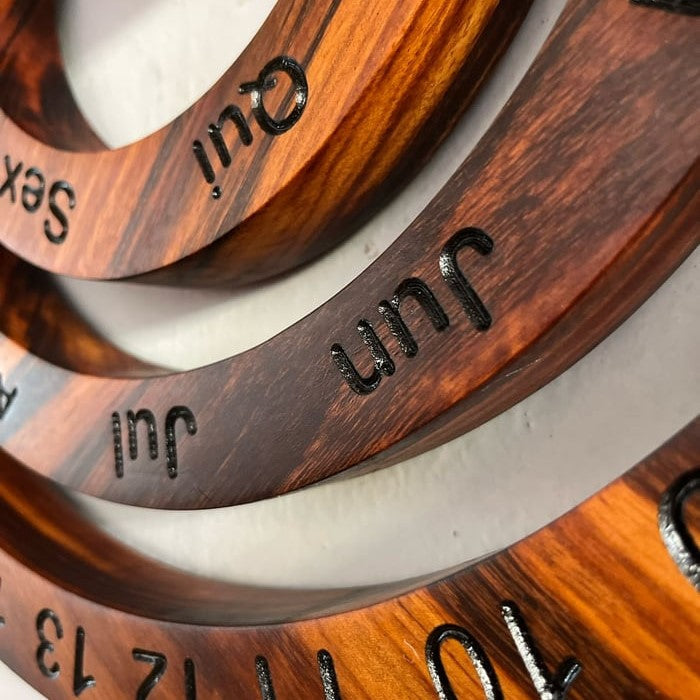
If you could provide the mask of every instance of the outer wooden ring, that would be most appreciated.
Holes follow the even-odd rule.
[[[700,486],[700,423],[698,419],[645,462],[568,515],[503,553],[445,580],[377,605],[339,614],[337,610],[366,604],[382,593],[376,589],[317,592],[252,591],[197,578],[146,559],[98,532],[54,486],[3,457],[0,520],[0,611],[6,624],[0,629],[0,659],[53,700],[81,695],[105,698],[145,697],[198,698],[401,698],[524,697],[596,698],[603,687],[608,698],[688,697],[700,684],[700,659],[696,636],[700,618],[700,575],[700,552],[688,526],[700,522],[700,508],[690,497]],[[257,622],[267,626],[251,626],[251,611]]]
[[[280,0],[244,53],[206,94],[169,126],[130,146],[106,151],[80,116],[63,75],[50,0],[4,0],[0,5],[5,50],[0,57],[0,152],[9,158],[8,173],[22,163],[14,197],[8,188],[0,198],[0,241],[20,256],[46,270],[79,277],[118,278],[149,273],[147,280],[197,284],[228,282],[245,283],[282,272],[324,252],[357,227],[405,180],[418,171],[458,118],[513,35],[531,2],[516,0],[400,0],[369,5],[361,0]],[[206,130],[220,118],[225,130],[210,140]],[[271,89],[269,81],[285,77],[291,89]],[[21,187],[36,188],[45,181],[43,199]]]
[[[697,244],[699,231],[697,143],[700,136],[698,60],[697,21],[609,0],[594,3],[572,0],[525,80],[482,142],[435,201],[380,259],[337,296],[296,325],[255,349],[223,362],[186,373],[141,379],[80,375],[49,364],[6,338],[0,350],[4,392],[0,439],[8,453],[63,484],[105,498],[139,505],[178,508],[212,507],[257,500],[317,482],[359,464],[374,469],[446,441],[502,411],[573,363],[634,310]],[[414,284],[418,277],[433,291],[452,325],[438,333],[417,304],[403,315],[420,350],[414,357],[394,318],[395,339],[380,323],[375,304]],[[136,420],[137,458],[129,459],[128,412]],[[348,360],[355,362],[361,379],[345,381]],[[359,320],[366,342],[373,347],[374,362],[355,329]],[[490,327],[481,313],[479,299],[492,319]],[[455,241],[465,247],[458,259]],[[151,443],[145,434],[151,419]]]

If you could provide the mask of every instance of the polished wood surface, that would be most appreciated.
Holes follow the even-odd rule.
[[[40,177],[45,181],[43,201],[35,209],[37,194],[26,194],[31,211],[8,188],[0,198],[0,241],[25,259],[52,272],[90,278],[116,278],[146,274],[149,281],[195,284],[246,283],[282,272],[324,252],[352,231],[424,164],[468,104],[516,30],[531,3],[526,0],[395,0],[370,5],[360,0],[280,0],[244,53],[202,98],[168,126],[135,144],[113,150],[99,147],[69,94],[52,25],[53,1],[3,0],[0,7],[2,49],[0,62],[0,152],[9,159],[8,174],[21,164],[15,187],[39,188]],[[280,57],[294,59],[295,70],[270,64]]]
[[[572,0],[524,81],[485,138],[438,197],[386,253],[338,295],[302,321],[257,348],[222,362],[190,372],[142,378],[117,378],[95,358],[91,366],[111,377],[65,371],[67,352],[44,345],[42,353],[61,355],[60,367],[27,352],[26,327],[0,344],[3,397],[0,439],[7,453],[65,485],[109,499],[148,506],[179,508],[210,507],[253,501],[308,485],[355,467],[378,468],[459,435],[515,403],[574,362],[632,312],[697,244],[700,232],[697,153],[700,131],[699,26],[695,20],[609,0],[594,3]],[[417,294],[423,307],[408,299],[392,317],[392,300],[396,290]],[[365,340],[373,348],[374,360],[357,329],[360,318]]]
[[[608,698],[612,699],[693,698],[700,687],[700,648],[697,643],[700,601],[691,573],[700,570],[700,557],[694,537],[700,532],[700,510],[696,493],[700,486],[700,423],[698,419],[639,466],[569,514],[507,550],[439,582],[372,606],[371,602],[409,583],[368,590],[324,591],[257,591],[201,579],[143,558],[98,532],[56,488],[5,456],[0,463],[0,616],[0,658],[51,700],[80,696],[100,698],[145,698],[137,691],[156,668],[164,671],[152,686],[152,698],[316,698],[330,700],[365,698]],[[486,680],[476,675],[478,663]]]

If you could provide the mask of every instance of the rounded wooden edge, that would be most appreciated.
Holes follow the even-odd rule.
[[[319,618],[318,594],[311,594],[302,621],[259,626],[230,627],[231,608],[219,607],[223,586],[151,563],[97,533],[48,485],[4,458],[0,516],[0,609],[4,624],[0,630],[0,657],[32,685],[52,698],[72,697],[78,687],[114,697],[137,693],[147,677],[168,697],[254,697],[259,692],[264,700],[280,696],[341,698],[448,697],[485,693],[488,698],[529,697],[535,692],[594,698],[601,687],[616,697],[672,697],[700,683],[696,630],[700,620],[697,572],[700,554],[687,526],[700,515],[689,495],[700,487],[700,422],[698,418],[642,464],[567,515],[505,551],[444,580],[379,604]],[[260,600],[271,600],[267,612],[274,616],[279,595],[265,590]],[[356,607],[366,600],[347,590],[344,603]],[[31,482],[47,500],[38,501],[25,486]]]
[[[145,362],[122,351],[93,328],[76,312],[54,276],[27,263],[0,247],[0,341],[21,347],[28,357],[33,356],[57,368],[85,375],[112,377],[136,377],[151,378],[168,373],[168,369]]]
[[[178,508],[209,507],[253,501],[305,486],[353,467],[374,468],[442,442],[486,420],[548,381],[596,344],[650,294],[698,242],[697,108],[689,81],[678,91],[692,41],[687,20],[612,2],[571,3],[524,82],[481,145],[419,220],[373,265],[340,294],[298,324],[255,349],[224,362],[190,372],[140,380],[78,375],[45,363],[7,340],[0,347],[0,371],[3,376],[0,433],[4,448],[22,462],[64,484],[108,499],[148,506]],[[404,295],[420,302],[408,312],[401,305]],[[636,106],[620,119],[620,99]],[[45,432],[52,440],[35,440]]]
[[[195,284],[248,283],[284,272],[328,250],[363,222],[404,182],[419,170],[459,117],[520,24],[530,3],[511,0],[441,0],[439,5],[421,0],[368,7],[359,1],[308,4],[303,0],[281,0],[242,55],[205,95],[166,128],[130,146],[97,153],[69,153],[43,144],[0,115],[0,146],[12,187],[0,190],[0,213],[6,223],[0,234],[3,244],[35,265],[59,274],[106,279],[144,276],[142,281]],[[51,3],[44,0],[28,22],[7,39],[5,95],[22,114],[18,94],[34,105],[28,122],[40,122],[42,113],[59,122],[61,102],[49,109],[48,98],[63,94],[64,77],[52,88],[60,60],[52,56],[41,71],[25,53],[38,42],[37,34],[45,31]],[[53,127],[36,123],[32,131],[45,136]],[[76,112],[73,101],[65,99],[67,120]],[[291,80],[289,89],[274,88],[285,76]]]

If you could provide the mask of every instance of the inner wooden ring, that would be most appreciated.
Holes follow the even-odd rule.
[[[62,72],[53,23],[52,1],[4,0],[0,5],[0,17],[5,17],[5,47],[0,59],[0,143],[10,184],[0,191],[1,242],[29,262],[53,272],[81,277],[107,279],[147,275],[147,280],[183,284],[246,283],[283,272],[331,248],[375,211],[398,186],[416,173],[452,127],[519,26],[531,3],[512,0],[396,0],[368,6],[360,0],[280,0],[242,55],[202,98],[165,128],[133,144],[114,150],[102,150],[75,107]]]

